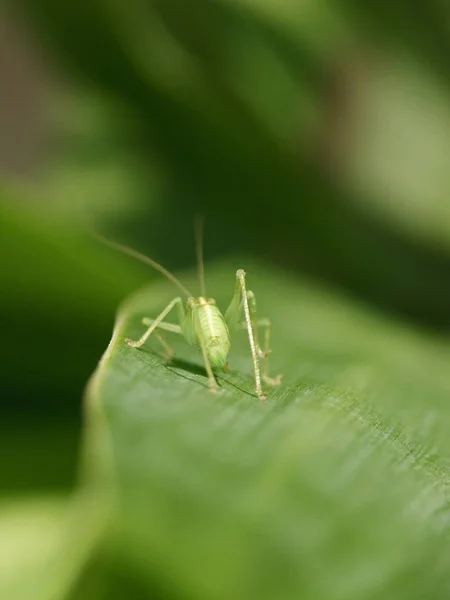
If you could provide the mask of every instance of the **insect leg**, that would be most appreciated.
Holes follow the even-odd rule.
[[[242,290],[240,280],[238,276],[236,276],[236,281],[234,293],[231,301],[225,313],[225,320],[230,331],[234,331],[240,329],[240,322],[242,310],[243,308],[241,298],[242,300]]]
[[[257,327],[265,329],[264,336],[264,351],[259,346],[257,349],[258,355],[263,359],[262,372],[262,380],[269,385],[274,386],[281,384],[282,375],[281,374],[274,378],[269,377],[268,372],[269,369],[268,358],[272,351],[270,348],[270,336],[271,324],[269,319],[259,319],[255,321],[254,329],[256,333]],[[245,321],[239,324],[239,329],[246,329],[247,325]]]
[[[237,321],[239,317],[240,307],[241,305],[244,312],[245,324],[247,329],[252,357],[254,371],[256,392],[259,398],[265,398],[266,396],[262,389],[260,367],[258,357],[258,347],[257,340],[255,336],[255,328],[253,322],[249,303],[249,299],[245,281],[245,272],[240,268],[236,274],[236,286],[235,293],[226,314],[226,319],[234,329],[239,326]]]
[[[154,334],[158,341],[162,347],[166,356],[167,360],[171,360],[174,356],[174,352],[172,348],[164,338],[163,336],[156,332]]]
[[[209,381],[209,387],[210,391],[217,392],[219,388],[212,370],[211,364],[207,355],[205,342],[198,316],[196,302],[194,298],[188,298],[186,315],[184,323],[183,332],[186,338],[190,343],[197,342],[200,347],[205,368]]]
[[[197,308],[195,298],[188,298],[185,317],[181,329],[183,334],[189,344],[200,346],[200,350],[202,354],[203,362],[209,381],[209,389],[213,392],[217,392],[219,388],[210,363],[206,350],[206,346],[199,320],[197,312]]]
[[[269,385],[275,386],[280,384],[281,380],[281,375],[279,375],[275,378],[270,378],[268,374],[269,365],[268,362],[268,357],[271,352],[270,347],[270,340],[271,324],[269,319],[257,319],[256,310],[256,299],[254,293],[248,290],[247,295],[251,319],[255,335],[255,339],[258,355],[263,359],[262,368],[262,379]],[[258,339],[258,328],[264,328],[264,349],[261,349]]]
[[[171,301],[156,319],[152,321],[152,322],[146,331],[139,340],[135,341],[128,339],[125,340],[127,344],[133,347],[138,348],[142,346],[150,336],[157,327],[161,324],[168,313],[177,305],[179,309],[179,316],[184,315],[183,305],[180,296]]]
[[[158,324],[157,329],[161,329],[173,333],[182,334],[181,326],[176,324],[175,324],[162,321]],[[169,360],[173,358],[174,353],[172,348],[167,342],[160,334],[155,331],[155,335],[163,348]],[[156,319],[145,317],[141,320],[143,324],[148,327],[154,323]]]
[[[181,326],[176,324],[161,321],[157,326],[158,329],[160,329],[173,333],[182,334]],[[151,325],[155,322],[155,319],[147,318],[149,317],[145,317],[142,319],[142,323],[147,327]]]
[[[257,321],[257,326],[265,329],[264,334],[264,344],[263,359],[262,378],[268,385],[275,386],[281,384],[282,375],[280,374],[273,378],[268,375],[269,367],[269,356],[272,351],[270,349],[270,342],[271,324],[269,319],[262,319]]]

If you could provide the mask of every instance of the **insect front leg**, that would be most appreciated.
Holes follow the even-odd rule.
[[[174,356],[174,352],[172,348],[163,337],[155,330],[155,335],[165,352],[167,359],[171,360]],[[169,323],[162,321],[157,325],[157,329],[163,329],[161,330],[172,332],[170,333],[182,334],[182,330],[180,325]],[[145,317],[141,320],[143,324],[148,327],[152,325],[156,320]]]
[[[252,358],[254,371],[255,383],[256,392],[259,398],[265,398],[266,396],[262,389],[260,367],[258,357],[258,348],[257,339],[255,335],[255,329],[251,313],[245,279],[245,272],[240,268],[236,274],[236,283],[235,292],[225,315],[226,322],[230,328],[235,330],[239,328],[239,324],[241,309],[243,309],[245,321],[245,325],[247,330]]]
[[[183,305],[182,300],[179,296],[171,301],[156,319],[152,320],[148,320],[149,326],[148,328],[139,340],[135,341],[128,339],[125,340],[128,345],[132,347],[138,348],[142,346],[158,326],[162,329],[166,328],[165,325],[171,325],[169,324],[165,324],[162,327],[163,320],[172,309],[177,305],[178,311],[178,315],[181,322],[183,321],[185,317]],[[181,334],[181,326],[179,331]]]

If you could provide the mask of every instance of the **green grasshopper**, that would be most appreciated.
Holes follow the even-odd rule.
[[[230,333],[242,329],[247,329],[254,370],[256,396],[262,399],[267,397],[262,388],[262,381],[271,386],[278,385],[281,380],[281,375],[275,378],[268,377],[268,362],[271,325],[269,319],[256,319],[256,301],[253,292],[246,289],[246,273],[240,268],[236,273],[236,283],[233,297],[224,316],[212,298],[207,298],[205,283],[202,247],[202,227],[198,225],[196,237],[196,246],[201,295],[196,298],[173,274],[157,262],[133,249],[101,238],[106,244],[156,269],[177,286],[186,298],[186,307],[180,295],[173,299],[155,319],[144,317],[142,322],[147,328],[139,340],[125,339],[126,344],[134,348],[140,348],[154,333],[170,360],[173,356],[172,349],[156,329],[183,335],[190,345],[197,345],[201,351],[209,382],[209,389],[214,392],[218,392],[218,385],[213,372],[213,367],[228,371],[227,357],[231,346]],[[178,324],[170,323],[163,320],[176,307],[178,316]],[[264,349],[259,345],[258,328],[264,329]],[[263,359],[261,371],[259,359]]]

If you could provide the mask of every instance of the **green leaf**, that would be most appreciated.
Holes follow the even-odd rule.
[[[108,512],[97,505],[90,494],[80,493],[70,499],[54,496],[43,496],[4,500],[0,501],[0,597],[12,600],[57,600],[65,598],[76,582],[102,534]]]
[[[142,333],[141,316],[156,316],[175,294],[168,285],[154,286],[138,293],[122,306],[110,345],[90,385],[87,399],[92,423],[100,418],[108,451],[104,454],[114,475],[119,499],[117,514],[118,547],[122,558],[146,585],[165,590],[163,597],[200,598],[357,599],[381,597],[385,599],[447,598],[450,589],[447,497],[450,459],[448,348],[413,330],[394,324],[362,307],[302,281],[293,284],[284,276],[244,264],[261,313],[273,322],[272,373],[284,372],[284,383],[261,402],[254,396],[251,363],[244,332],[233,340],[229,374],[218,374],[221,393],[210,393],[199,353],[173,335],[176,359],[167,363],[154,340],[138,350],[125,345],[124,339]],[[208,291],[224,310],[233,290],[235,264],[216,268],[208,280]]]

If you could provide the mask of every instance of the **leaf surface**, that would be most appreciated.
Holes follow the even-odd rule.
[[[88,402],[100,408],[110,443],[112,464],[120,500],[119,523],[121,554],[152,587],[157,580],[170,596],[192,598],[356,598],[443,598],[448,596],[448,530],[447,499],[449,454],[448,349],[424,335],[386,320],[351,301],[260,268],[247,269],[249,283],[256,295],[260,316],[269,316],[273,324],[273,374],[284,372],[284,383],[261,402],[254,396],[250,356],[244,332],[233,340],[229,374],[219,374],[220,394],[210,393],[199,353],[174,336],[169,339],[176,349],[176,358],[168,363],[152,339],[141,350],[126,346],[125,337],[137,338],[142,332],[141,317],[155,317],[174,295],[170,286],[152,286],[131,297],[120,310],[113,339],[89,387]],[[218,266],[208,281],[209,288],[224,311],[233,289],[235,265]]]

